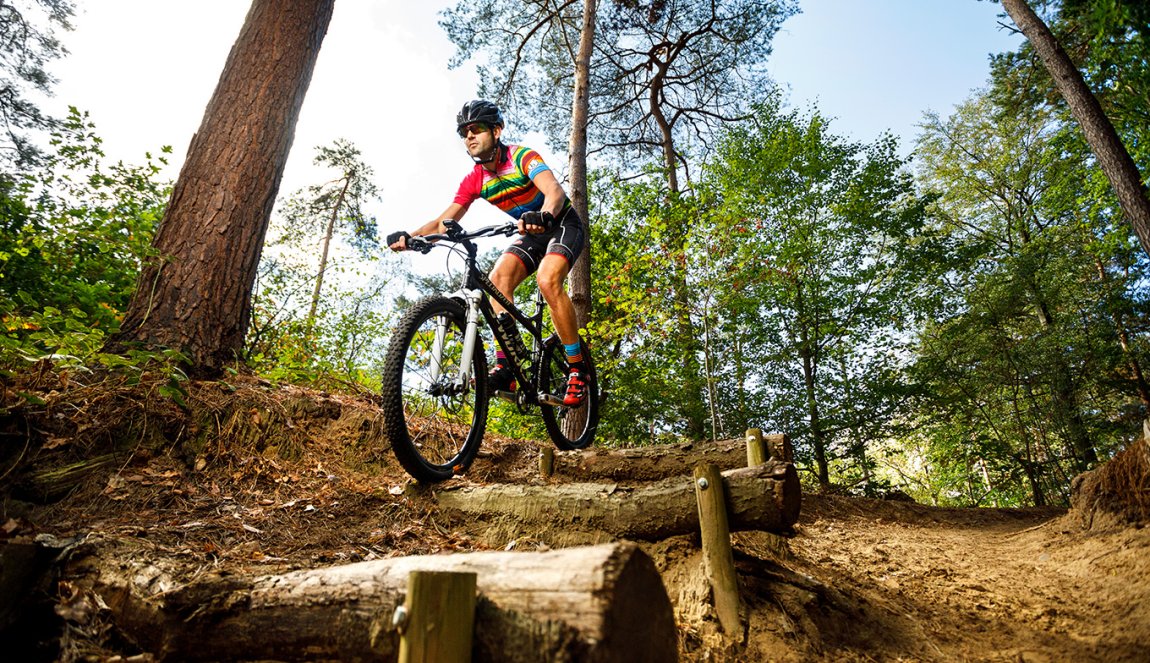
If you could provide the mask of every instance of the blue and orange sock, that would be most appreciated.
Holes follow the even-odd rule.
[[[584,360],[581,340],[571,344],[564,344],[567,362],[570,367],[584,370],[583,364]]]

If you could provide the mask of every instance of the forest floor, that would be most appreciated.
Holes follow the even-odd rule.
[[[429,490],[415,490],[378,436],[378,413],[370,400],[256,383],[194,385],[180,408],[130,386],[41,385],[35,407],[11,408],[3,421],[6,438],[0,454],[0,544],[81,537],[144,541],[156,559],[178,560],[190,576],[208,569],[239,574],[266,574],[396,556],[494,549],[537,550],[611,540],[601,532],[572,532],[558,513],[554,528],[462,520],[439,512]],[[745,633],[724,637],[700,593],[702,562],[697,535],[640,543],[660,570],[679,625],[680,661],[1147,661],[1150,652],[1150,529],[1111,520],[1087,523],[1081,515],[1061,509],[951,509],[904,502],[807,493],[797,525],[782,537],[756,531],[733,534]],[[30,609],[4,636],[4,649],[32,660],[149,660],[106,617],[69,610],[68,584],[60,581],[40,592],[53,609],[45,614]],[[472,471],[449,484],[544,484],[575,480],[562,474],[545,479],[539,475],[538,454],[543,442],[489,438]],[[70,482],[62,495],[44,489],[37,471],[95,455],[99,445],[118,447],[114,459]],[[31,444],[14,443],[15,431],[31,432]],[[126,450],[122,442],[127,430],[138,441]],[[630,476],[646,477],[641,457]],[[614,481],[627,485],[628,469],[621,468]],[[151,424],[133,425],[146,411]]]

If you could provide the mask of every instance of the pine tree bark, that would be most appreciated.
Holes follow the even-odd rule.
[[[583,221],[586,241],[584,247],[569,276],[569,291],[574,304],[578,326],[581,330],[590,322],[592,306],[591,283],[590,219],[589,212],[587,172],[587,154],[589,114],[590,62],[593,49],[597,0],[584,0],[583,21],[580,36],[579,48],[575,64],[575,77],[572,114],[572,128],[569,145],[569,164],[571,176],[571,198],[573,206]]]
[[[113,350],[136,344],[151,348],[172,348],[183,352],[197,373],[212,374],[238,356],[250,321],[251,295],[267,226],[293,139],[297,119],[334,6],[334,0],[254,0],[192,143],[153,243],[157,256],[145,264],[119,334],[109,344]]]
[[[594,34],[597,0],[584,0],[583,21],[581,28],[579,45],[575,63],[575,79],[573,93],[572,124],[569,146],[569,164],[571,176],[571,201],[583,224],[585,242],[582,250],[569,275],[568,288],[575,310],[577,326],[582,330],[591,322],[592,300],[591,277],[591,236],[588,195],[587,169],[588,124],[589,120],[590,63],[594,42]],[[575,412],[563,422],[564,431],[574,437],[585,427],[586,408]]]
[[[1137,167],[1097,99],[1087,85],[1082,75],[1046,25],[1024,0],[1002,0],[1003,6],[1038,54],[1083,131],[1114,191],[1145,252],[1150,255],[1150,202]]]

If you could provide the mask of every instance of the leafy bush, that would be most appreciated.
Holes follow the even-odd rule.
[[[39,358],[50,357],[63,362],[115,364],[119,362],[98,352],[108,335],[114,332],[135,286],[136,277],[170,193],[170,185],[156,180],[165,159],[148,156],[145,166],[105,165],[101,142],[86,114],[72,108],[69,116],[51,136],[52,152],[33,170],[0,176],[0,320],[4,326],[0,345],[0,367],[8,372]]]

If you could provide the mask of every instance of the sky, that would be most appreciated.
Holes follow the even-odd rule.
[[[338,0],[298,122],[294,143],[279,191],[280,197],[331,178],[311,165],[317,147],[343,137],[358,146],[373,172],[382,197],[374,206],[381,236],[396,230],[412,229],[446,209],[471,162],[454,131],[454,115],[462,104],[475,96],[477,77],[470,66],[447,70],[454,48],[438,25],[440,11],[454,3],[443,0]],[[907,155],[925,110],[945,115],[987,81],[990,55],[1017,47],[1020,38],[999,27],[1001,6],[982,0],[800,0],[802,13],[784,22],[768,66],[775,79],[788,90],[790,106],[804,109],[815,103],[837,134],[868,143],[887,130],[899,137]],[[45,107],[61,114],[71,105],[88,112],[110,160],[138,164],[167,144],[174,149],[166,175],[174,180],[250,4],[245,0],[198,0],[194,3],[159,0],[94,0],[79,4],[74,31],[61,36],[71,54],[50,68],[60,83]],[[519,134],[511,124],[504,137],[535,147],[561,176],[566,169],[565,155],[550,152],[539,137]],[[467,226],[502,222],[501,213],[479,203],[468,213]]]

